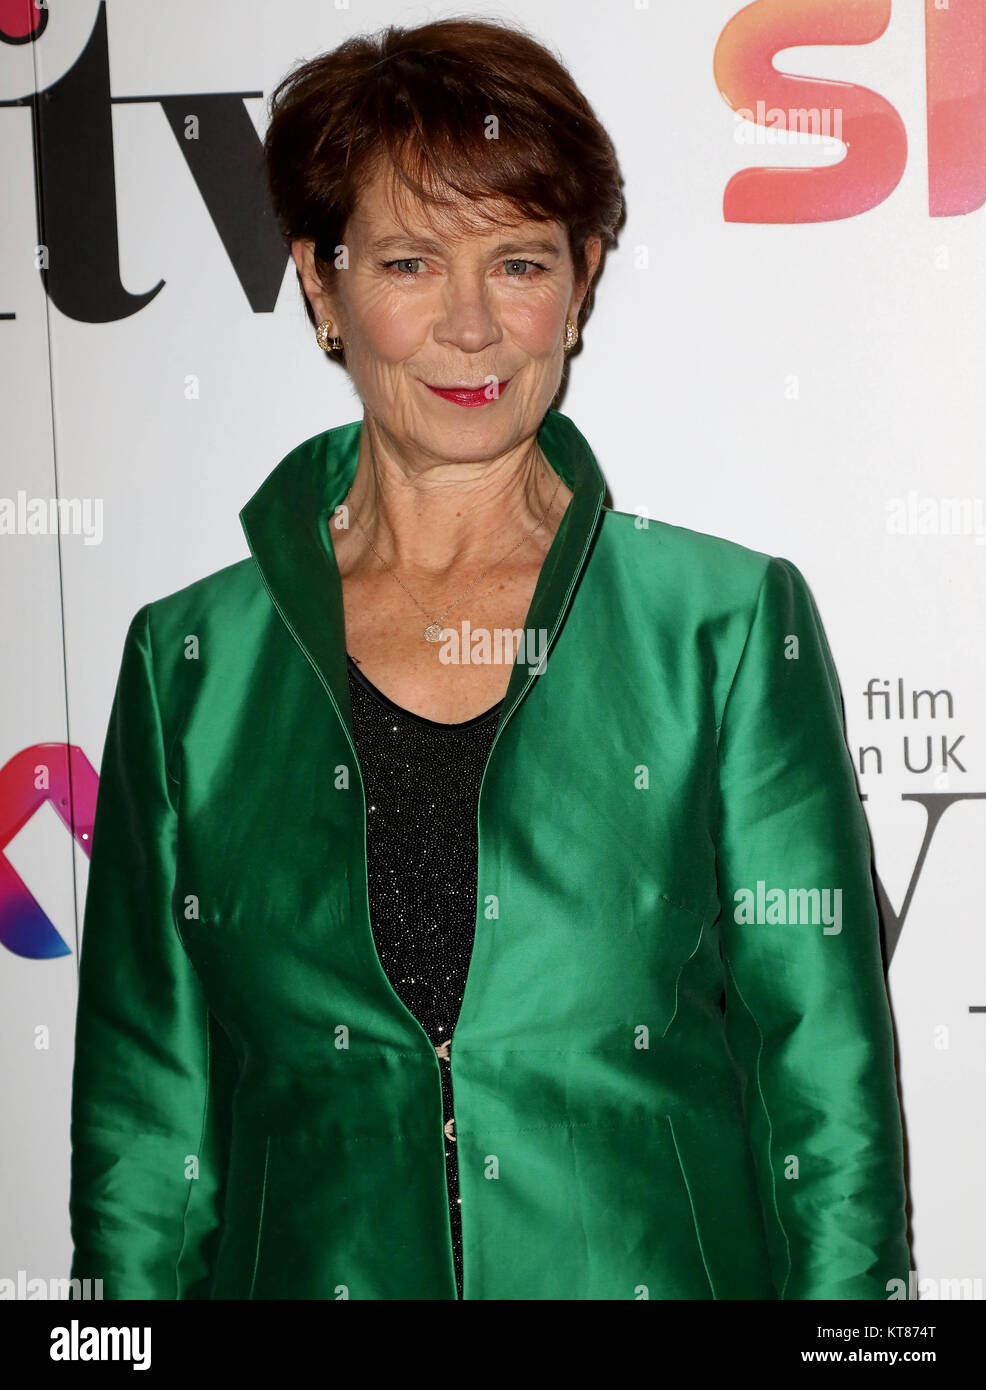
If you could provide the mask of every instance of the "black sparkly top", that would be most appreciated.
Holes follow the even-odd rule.
[[[481,780],[499,721],[503,700],[469,721],[449,725],[426,719],[396,705],[370,682],[347,653],[351,707],[357,753],[366,793],[368,880],[371,926],[377,953],[390,984],[436,1046],[440,1061],[446,1141],[445,1149],[450,1221],[458,1297],[462,1299],[462,1247],[449,1049],[464,992],[475,930],[477,874],[477,807]]]

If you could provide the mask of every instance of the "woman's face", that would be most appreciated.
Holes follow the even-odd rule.
[[[321,288],[314,272],[310,242],[296,241],[291,249],[318,320],[329,320],[345,345],[346,363],[365,409],[400,447],[452,462],[489,460],[533,435],[558,389],[563,368],[566,318],[575,319],[587,285],[577,285],[566,233],[561,223],[528,221],[455,232],[435,209],[406,194],[403,228],[388,194],[390,186],[379,173],[369,187],[345,230],[348,267],[338,269],[329,294]],[[482,405],[463,405],[434,393],[429,387],[482,387]],[[598,263],[601,245],[596,237],[586,246],[590,279]]]

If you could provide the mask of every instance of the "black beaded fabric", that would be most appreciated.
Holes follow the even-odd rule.
[[[449,1051],[463,997],[474,938],[477,882],[477,808],[481,780],[499,721],[503,700],[470,720],[452,725],[433,721],[401,708],[376,688],[347,653],[351,707],[356,746],[366,794],[368,882],[371,926],[379,960],[396,994],[418,1020],[438,1051],[442,1084],[446,1169],[457,1292],[462,1299],[462,1240]]]

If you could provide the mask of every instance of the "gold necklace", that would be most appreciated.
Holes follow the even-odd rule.
[[[537,532],[543,524],[553,504],[562,480],[560,476],[550,500],[536,526],[528,532],[508,551],[484,570],[457,598],[447,605],[439,616],[430,620],[424,630],[423,635],[425,640],[432,643],[440,641],[444,620],[448,613],[463,600],[480,581],[494,568],[508,558]],[[353,516],[373,552],[424,615],[428,619],[429,613],[418,600],[399,577],[391,564],[377,550],[357,515],[354,511]],[[347,504],[354,482],[347,492],[343,505]],[[542,465],[541,472],[543,477],[545,471]]]

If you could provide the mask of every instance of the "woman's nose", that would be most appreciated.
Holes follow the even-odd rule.
[[[501,330],[495,308],[485,286],[470,279],[453,279],[444,287],[440,311],[433,330],[436,341],[451,344],[465,351],[475,352],[500,339]]]

